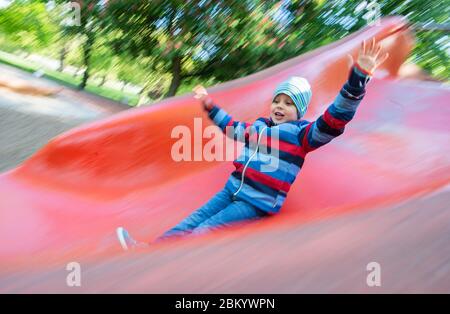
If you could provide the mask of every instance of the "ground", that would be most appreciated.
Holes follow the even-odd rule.
[[[0,172],[14,168],[54,137],[61,133],[78,125],[98,119],[120,111],[128,109],[127,106],[104,99],[94,95],[64,87],[60,93],[49,97],[20,94],[5,88],[0,88]],[[34,77],[28,73],[0,63],[0,78],[9,81],[16,81],[34,86],[51,87],[61,87],[54,83],[45,79]]]

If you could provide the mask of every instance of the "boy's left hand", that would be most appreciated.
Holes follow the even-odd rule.
[[[375,38],[372,39],[368,45],[365,40],[361,43],[361,45],[357,59],[357,64],[362,70],[367,72],[371,76],[375,70],[380,65],[387,59],[389,55],[388,53],[380,54],[382,49],[380,44],[375,41]]]
[[[195,93],[194,98],[202,100],[200,99],[202,99],[208,95],[207,91],[202,85],[198,85],[193,88],[194,95]]]
[[[205,109],[207,110],[211,110],[213,106],[213,104],[212,100],[208,95],[207,91],[202,85],[198,85],[193,88],[194,96],[194,98],[199,99],[202,103]]]

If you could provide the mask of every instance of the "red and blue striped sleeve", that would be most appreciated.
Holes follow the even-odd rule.
[[[365,95],[365,88],[371,77],[366,73],[354,66],[350,73],[349,78],[334,101],[320,117],[315,121],[308,124],[300,133],[300,142],[305,153],[312,151],[330,142],[330,141],[343,133],[345,128],[346,124],[352,120],[360,103]]]
[[[209,118],[220,128],[225,135],[235,140],[243,142],[249,137],[250,129],[252,124],[244,122],[240,122],[233,119],[232,116],[215,104],[214,104],[208,113]]]

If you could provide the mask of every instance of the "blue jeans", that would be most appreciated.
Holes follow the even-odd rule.
[[[206,232],[210,230],[230,225],[235,222],[247,220],[253,220],[258,219],[267,215],[267,213],[244,201],[240,200],[234,200],[231,192],[230,192],[225,188],[219,192],[205,204],[187,217],[174,227],[166,232],[156,240],[158,240],[173,236],[180,236],[192,233],[197,234]]]

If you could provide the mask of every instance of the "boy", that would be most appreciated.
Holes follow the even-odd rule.
[[[348,79],[335,100],[315,122],[300,120],[306,111],[312,95],[310,85],[306,79],[299,77],[293,77],[277,86],[270,109],[270,118],[258,118],[252,125],[234,120],[226,112],[215,105],[202,86],[194,87],[195,98],[200,99],[209,117],[227,136],[244,141],[245,145],[242,154],[234,162],[236,169],[231,175],[224,188],[205,204],[174,227],[163,234],[158,240],[174,236],[202,233],[240,221],[255,220],[271,214],[278,213],[286,197],[291,185],[300,171],[307,153],[319,148],[344,132],[344,127],[353,117],[365,93],[365,87],[375,69],[388,58],[388,53],[380,55],[381,47],[373,38],[367,48],[365,41],[362,42],[357,61],[352,68]],[[125,250],[138,244],[123,227],[118,227],[117,234],[120,244]],[[250,129],[257,132],[256,147],[250,147]],[[260,151],[261,141],[263,135],[267,140],[266,147],[272,154]],[[265,158],[275,167],[266,166],[261,160]]]

